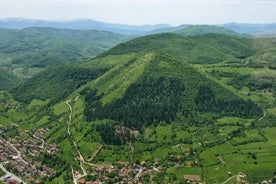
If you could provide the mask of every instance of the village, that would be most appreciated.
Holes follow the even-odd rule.
[[[44,138],[45,140],[44,134],[48,129],[36,129],[32,132],[29,132],[31,136],[28,139],[24,140],[17,139],[17,136],[13,138],[6,138],[5,136],[0,136],[0,163],[5,169],[19,178],[23,181],[27,183],[35,182],[33,183],[39,183],[40,179],[54,175],[56,171],[54,169],[42,164],[41,162],[35,160],[34,158],[40,154],[46,151],[51,154],[55,153],[59,150],[59,146],[55,144],[44,143]],[[6,132],[17,128],[17,124],[13,124],[0,128],[0,134],[2,135]],[[10,176],[6,173],[7,176],[1,178],[3,182],[7,181],[19,182],[15,178]]]

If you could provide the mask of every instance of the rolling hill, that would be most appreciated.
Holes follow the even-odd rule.
[[[55,65],[63,63],[68,63],[84,61],[94,57],[100,53],[112,47],[121,42],[128,40],[129,36],[117,34],[109,32],[90,30],[74,30],[50,28],[28,28],[21,30],[14,30],[0,29],[0,66],[12,69],[16,72],[22,75],[26,75],[26,71],[20,73],[20,70],[36,68],[44,68],[51,65]]]
[[[113,48],[102,54],[104,56],[110,54],[118,54],[136,52],[157,50],[163,52],[167,53],[186,61],[190,63],[199,63],[203,64],[210,63],[218,63],[224,61],[228,59],[230,60],[243,59],[250,56],[254,54],[254,49],[252,46],[252,40],[245,38],[232,36],[221,34],[211,34],[199,35],[191,37],[184,37],[180,35],[173,33],[165,33],[161,34],[151,35],[145,37],[141,37],[134,39],[129,42],[120,44]]]
[[[210,25],[181,25],[176,27],[172,27],[161,29],[155,30],[151,32],[149,32],[150,34],[163,33],[168,33],[170,32],[179,34],[185,36],[192,36],[205,34],[212,33],[220,34],[235,35],[240,35],[230,29],[228,29],[221,27]]]
[[[212,33],[218,34],[235,35],[239,35],[239,34],[229,29],[228,29],[221,27],[206,25],[193,25],[191,26],[190,26],[181,30],[174,31],[174,32],[184,36],[192,36],[205,34]]]

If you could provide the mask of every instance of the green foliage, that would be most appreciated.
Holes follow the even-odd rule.
[[[126,92],[123,98],[112,103],[102,106],[96,101],[95,92],[93,92],[86,96],[86,107],[87,111],[84,112],[86,116],[88,121],[107,118],[115,120],[122,122],[129,127],[134,127],[139,128],[144,124],[148,125],[154,122],[158,122],[162,121],[169,122],[176,118],[176,113],[178,110],[184,90],[184,86],[182,84],[179,80],[162,77],[157,78],[152,76],[146,76],[136,83],[130,86]]]
[[[175,31],[174,32],[184,36],[193,36],[206,34],[210,33],[223,34],[233,35],[237,35],[239,34],[235,32],[229,29],[228,29],[221,27],[216,26],[202,25],[192,25],[183,29]]]
[[[22,81],[14,75],[1,68],[0,69],[0,90],[8,90],[13,88],[20,84]]]
[[[230,99],[220,99],[216,96],[211,88],[207,86],[203,85],[201,85],[199,89],[198,94],[195,100],[197,107],[200,112],[211,112],[216,113],[222,115],[229,115],[248,118],[251,117],[260,117],[264,114],[261,108],[251,101],[245,101],[237,97]]]
[[[116,130],[115,128],[116,122],[108,122],[104,124],[100,124],[96,126],[96,131],[100,132],[101,137],[102,139],[106,144],[119,145],[123,144],[126,141],[123,138],[117,135],[116,134]]]
[[[80,67],[77,65],[64,65],[59,67],[47,69],[36,75],[12,91],[14,98],[18,100],[23,102],[28,103],[32,101],[32,99],[38,99],[43,100],[50,99],[54,101],[59,101],[57,100],[63,99],[71,93],[76,89],[87,82],[96,78],[107,70],[104,68],[88,68]]]
[[[252,45],[251,40],[246,38],[231,36],[220,34],[208,34],[191,37],[184,37],[176,34],[170,33],[166,33],[162,34],[158,34],[141,37],[132,40],[121,44],[102,54],[101,56],[105,56],[109,54],[123,54],[131,52],[139,52],[156,51],[160,51],[174,56],[184,60],[190,63],[218,63],[228,59],[246,58],[254,54],[254,51]]]
[[[74,30],[50,28],[27,28],[20,30],[12,30],[0,29],[0,57],[1,59],[0,66],[4,66],[11,69],[22,68],[27,69],[31,67],[35,67],[44,68],[51,65],[55,65],[63,63],[69,63],[83,61],[87,60],[129,38],[128,36],[108,32],[92,30]]]
[[[258,90],[271,89],[276,85],[275,81],[276,77],[276,74],[275,76],[267,74],[253,75],[253,76],[249,74],[243,75],[239,74],[235,74],[232,78],[227,84],[234,86],[236,89],[240,89],[245,86],[249,87],[250,90]]]
[[[220,115],[224,115],[246,117],[258,117],[262,115],[262,109],[251,101],[245,101],[226,89],[202,75],[187,64],[169,55],[159,53],[155,53],[145,68],[142,76],[127,88],[120,99],[114,98],[110,103],[102,104],[102,100],[106,95],[100,86],[94,86],[92,89],[86,88],[80,93],[85,96],[85,107],[84,114],[86,117],[87,121],[110,119],[117,121],[128,127],[134,127],[140,129],[145,126],[162,122],[171,122],[182,116],[186,118],[190,118],[192,123],[199,124],[205,122],[196,118],[197,114],[208,112]],[[134,61],[130,60],[128,64],[123,65],[124,69],[111,74],[113,80],[119,77],[124,70],[128,70]],[[114,83],[119,89],[121,85],[115,81]],[[205,81],[203,86],[201,81]]]
[[[5,173],[1,168],[0,170],[0,177],[4,176],[5,174]]]

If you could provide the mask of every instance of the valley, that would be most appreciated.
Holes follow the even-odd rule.
[[[5,169],[0,169],[1,178],[7,170],[26,183],[64,184],[91,183],[206,183],[259,183],[263,181],[275,181],[276,143],[276,107],[275,92],[276,88],[275,53],[275,38],[250,38],[228,32],[222,35],[223,29],[219,29],[219,33],[206,33],[183,36],[185,32],[156,34],[143,36],[121,43],[114,47],[99,54],[95,58],[80,62],[68,63],[45,67],[28,79],[14,78],[0,90],[0,160]],[[193,31],[190,27],[187,32]]]

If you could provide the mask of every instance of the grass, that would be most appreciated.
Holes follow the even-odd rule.
[[[0,125],[9,125],[12,121],[8,118],[2,115],[0,115]]]
[[[38,109],[49,102],[45,101],[39,100],[38,99],[34,99],[31,101],[32,102],[28,104],[27,109],[30,110],[34,111]]]
[[[4,176],[5,174],[5,173],[1,168],[0,170],[0,177]]]
[[[112,69],[97,80],[95,85],[98,86],[98,94],[104,93],[105,94],[101,101],[103,105],[106,104],[110,103],[116,99],[120,99],[131,84],[133,84],[143,73],[144,69],[148,64],[151,60],[154,54],[153,53],[149,53],[144,56],[138,59],[134,59],[130,60],[126,63],[123,62],[123,63],[113,68]],[[120,75],[114,75],[118,73],[120,73]],[[125,65],[130,65],[126,67],[125,66]],[[128,58],[128,54],[126,57]]]
[[[79,168],[79,164],[76,160],[77,153],[75,149],[69,140],[70,139],[65,139],[60,142],[60,143],[62,156],[65,161],[69,163],[75,168]]]
[[[68,112],[68,108],[64,101],[63,101],[59,103],[54,106],[54,114],[56,115],[60,115],[64,113]]]

